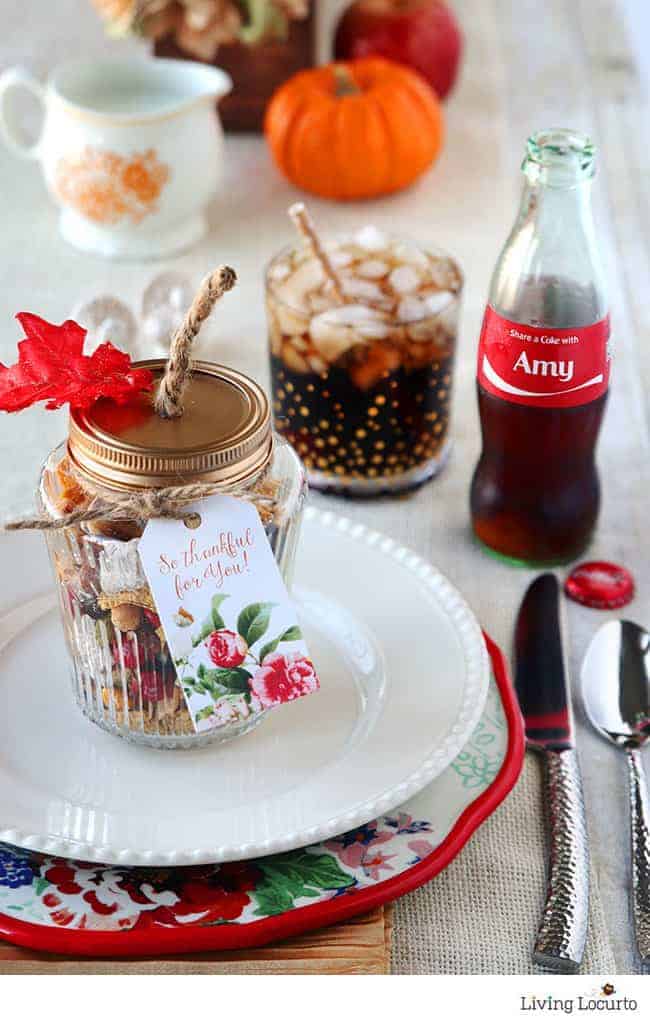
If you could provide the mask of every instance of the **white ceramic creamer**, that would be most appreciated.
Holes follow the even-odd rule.
[[[22,68],[13,68],[0,75],[0,131],[15,154],[41,161],[48,189],[60,207],[60,230],[65,239],[78,248],[117,258],[158,258],[192,245],[206,230],[205,208],[218,190],[223,168],[223,133],[214,102],[229,91],[233,82],[223,70],[190,61],[142,58],[75,60],[55,68],[44,87]],[[25,140],[12,92],[25,88],[43,107],[41,134],[31,143]]]

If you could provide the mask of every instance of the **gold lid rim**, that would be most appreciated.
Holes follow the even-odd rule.
[[[218,439],[180,447],[168,446],[148,446],[120,438],[94,420],[90,411],[72,411],[70,418],[68,445],[69,457],[81,475],[96,485],[123,491],[133,491],[139,489],[173,487],[200,482],[213,482],[215,486],[232,487],[258,474],[267,464],[273,454],[273,440],[268,399],[263,389],[252,379],[238,371],[212,362],[195,361],[192,376],[203,375],[234,387],[249,406],[234,432]],[[134,363],[134,368],[145,368],[161,375],[166,359],[146,359]]]

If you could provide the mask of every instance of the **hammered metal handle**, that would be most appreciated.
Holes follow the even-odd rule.
[[[628,750],[627,754],[629,769],[631,821],[632,867],[632,903],[638,952],[644,964],[650,963],[650,800],[639,750]]]
[[[535,945],[533,958],[536,963],[546,968],[566,972],[578,971],[583,958],[587,931],[589,894],[589,862],[587,833],[582,783],[576,750],[568,749],[560,751],[546,751],[544,755],[546,795],[549,830],[549,870],[546,902]]]

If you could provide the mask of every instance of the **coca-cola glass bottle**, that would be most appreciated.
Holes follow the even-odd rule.
[[[477,385],[483,447],[471,486],[471,511],[474,534],[490,550],[514,562],[534,565],[567,562],[579,555],[590,540],[598,516],[600,493],[594,454],[607,397],[609,374],[609,318],[591,206],[591,184],[594,174],[594,147],[588,138],[573,131],[558,129],[539,132],[529,139],[522,168],[525,180],[519,213],[494,271],[479,344]]]

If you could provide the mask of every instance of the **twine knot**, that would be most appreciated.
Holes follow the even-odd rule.
[[[182,398],[191,374],[191,350],[192,344],[204,321],[210,314],[215,304],[223,294],[232,289],[238,279],[233,268],[223,265],[204,279],[182,323],[171,341],[169,358],[154,401],[155,410],[162,418],[174,418],[183,414]]]

